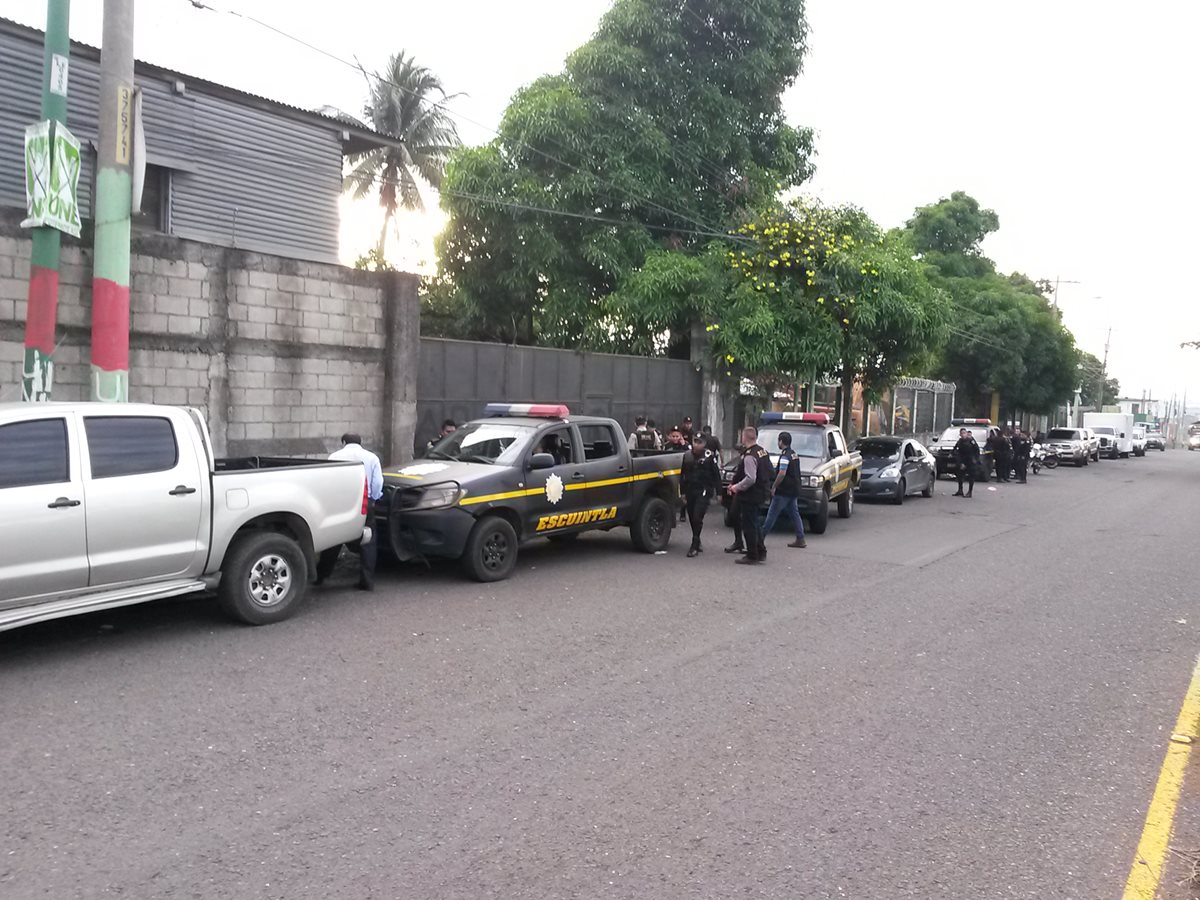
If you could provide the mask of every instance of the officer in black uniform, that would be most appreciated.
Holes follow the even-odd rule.
[[[757,443],[757,428],[748,427],[743,430],[742,444],[746,447],[742,456],[742,478],[730,486],[730,492],[736,495],[741,513],[742,532],[746,543],[746,555],[737,563],[746,564],[758,564],[766,560],[765,538],[761,516],[761,508],[768,496],[774,475],[768,452]]]
[[[721,474],[715,453],[708,447],[703,435],[694,435],[691,450],[684,453],[681,474],[681,484],[686,510],[692,529],[692,543],[687,555],[690,559],[703,551],[701,540],[705,515],[712,498],[717,496],[721,486]]]
[[[952,496],[961,496],[972,497],[976,470],[980,463],[980,449],[972,433],[966,428],[960,428],[960,436],[953,450],[953,454],[958,464],[956,475],[959,490]],[[968,483],[968,490],[964,496],[963,490],[964,475]]]
[[[1017,483],[1027,484],[1027,469],[1032,450],[1032,444],[1028,436],[1017,425],[1014,429],[1012,440],[1013,459],[1016,472]]]

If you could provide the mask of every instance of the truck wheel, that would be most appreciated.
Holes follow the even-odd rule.
[[[824,534],[827,529],[829,517],[829,506],[830,502],[828,494],[823,494],[816,514],[810,518],[810,526],[809,530],[814,534]]]
[[[509,578],[515,566],[518,552],[517,535],[512,525],[505,519],[495,515],[482,518],[473,528],[469,537],[461,560],[467,575],[480,582],[493,582]]]
[[[837,504],[838,516],[843,519],[850,518],[853,512],[854,498],[853,485],[851,485],[838,497]]]
[[[308,567],[305,555],[296,541],[285,535],[272,532],[251,532],[236,540],[225,556],[218,592],[218,601],[223,610],[235,619],[251,625],[270,624],[287,618],[292,615],[306,596],[308,581]]]
[[[630,527],[630,532],[633,545],[638,552],[653,553],[667,548],[675,518],[672,508],[666,501],[656,497],[651,497],[644,501]]]

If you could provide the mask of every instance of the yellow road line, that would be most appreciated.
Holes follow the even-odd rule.
[[[1173,827],[1176,809],[1193,743],[1200,735],[1200,660],[1198,660],[1173,732],[1146,817],[1143,831],[1127,881],[1122,900],[1153,900],[1157,897]]]

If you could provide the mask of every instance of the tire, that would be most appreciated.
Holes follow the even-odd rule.
[[[928,499],[934,498],[934,485],[937,478],[931,478],[930,482],[922,492],[922,497]]]
[[[839,518],[846,519],[850,518],[853,512],[854,504],[854,494],[853,485],[850,485],[837,500],[837,510]]]
[[[906,493],[906,482],[902,477],[898,484],[896,493],[892,500],[893,505],[902,505],[904,501]]]
[[[308,585],[308,562],[298,543],[289,536],[273,532],[250,532],[236,540],[225,555],[218,592],[218,601],[222,609],[233,618],[250,625],[264,625],[284,620],[293,614],[306,597]]]
[[[1041,462],[1045,468],[1052,470],[1058,467],[1060,461],[1057,455],[1049,455]]]
[[[467,574],[474,580],[485,583],[503,580],[510,576],[516,564],[518,553],[518,539],[514,528],[508,521],[498,516],[488,516],[479,520],[473,528],[467,542],[461,561]]]
[[[651,497],[644,500],[630,528],[631,539],[636,550],[643,553],[655,553],[666,549],[669,544],[675,518],[672,507],[666,501],[656,497]]]
[[[830,500],[827,494],[824,494],[820,505],[816,514],[808,520],[810,525],[809,531],[814,534],[824,534],[827,530],[829,518],[829,510]]]

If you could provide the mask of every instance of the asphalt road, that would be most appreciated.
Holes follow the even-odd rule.
[[[1,898],[677,898],[783,897],[1107,898],[1120,896],[1170,731],[1200,649],[1191,508],[1200,491],[1200,456],[1175,452],[1054,472],[957,500],[943,481],[934,500],[911,499],[901,508],[863,504],[800,552],[775,535],[766,567],[734,567],[714,526],[702,558],[685,560],[681,533],[667,556],[635,555],[621,532],[529,549],[511,581],[488,587],[465,582],[453,568],[386,570],[376,594],[327,588],[292,621],[257,630],[227,623],[202,600],[139,607],[0,634]]]

